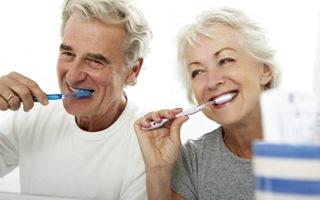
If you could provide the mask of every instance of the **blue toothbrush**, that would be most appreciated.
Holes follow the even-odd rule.
[[[88,90],[76,90],[75,92],[64,94],[47,94],[48,100],[59,100],[67,97],[84,98],[90,97],[92,93],[92,91]],[[33,97],[33,100],[37,102],[39,100],[35,97]]]

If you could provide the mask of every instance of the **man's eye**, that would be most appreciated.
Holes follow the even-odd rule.
[[[61,55],[68,56],[72,56],[74,55],[70,52],[61,52]]]
[[[234,59],[228,58],[223,58],[225,59],[222,59],[219,61],[219,65],[228,64],[226,63],[234,62]]]
[[[69,52],[61,52],[60,57],[65,60],[71,60],[75,55],[73,53]]]
[[[93,60],[91,61],[97,64],[101,64],[103,63],[97,60]]]
[[[95,59],[87,59],[87,62],[90,67],[97,68],[101,68],[105,65],[100,61]]]

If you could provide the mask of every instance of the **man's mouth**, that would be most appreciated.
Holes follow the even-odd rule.
[[[92,93],[95,91],[93,90],[92,90],[84,88],[78,89],[80,88],[77,89],[69,87],[70,90],[74,92],[76,92],[82,90],[90,91]]]

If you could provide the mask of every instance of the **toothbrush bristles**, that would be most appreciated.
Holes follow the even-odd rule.
[[[78,90],[74,93],[76,93],[76,98],[86,98],[91,96],[92,92],[89,90]]]

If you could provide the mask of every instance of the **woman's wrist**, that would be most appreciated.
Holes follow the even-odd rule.
[[[148,196],[149,200],[153,200],[157,199],[158,200],[167,200],[171,199],[171,170],[166,170],[162,169],[154,170],[154,168],[151,172],[151,170],[147,171],[147,186]]]

